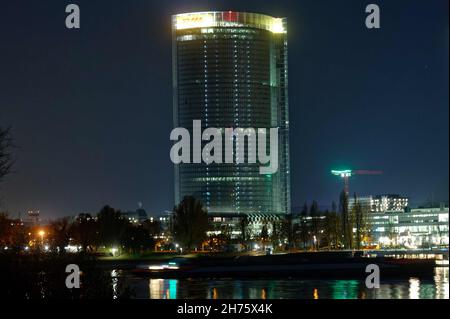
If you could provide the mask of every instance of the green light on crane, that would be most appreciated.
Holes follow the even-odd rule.
[[[331,170],[331,173],[334,175],[342,177],[351,177],[352,175],[352,170]]]
[[[383,173],[382,171],[376,170],[362,170],[360,169],[356,170],[352,170],[346,169],[344,170],[331,170],[331,174],[342,178],[344,182],[344,191],[347,195],[348,194],[349,188],[349,178],[355,175],[379,175]]]

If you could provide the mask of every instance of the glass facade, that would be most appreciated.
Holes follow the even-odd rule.
[[[375,240],[381,244],[390,245],[398,245],[405,246],[409,248],[428,248],[434,246],[448,246],[449,242],[449,208],[423,208],[419,209],[412,209],[408,212],[394,211],[388,211],[380,213],[369,213],[369,223],[371,226]]]
[[[178,203],[184,196],[191,195],[201,199],[210,213],[226,214],[231,213],[285,214],[290,212],[289,124],[287,90],[287,48],[286,19],[257,14],[226,11],[228,12],[203,12],[176,15],[172,17],[173,39],[173,100],[174,127],[183,127],[192,132],[193,120],[201,120],[203,130],[208,127],[219,128],[267,128],[278,128],[278,171],[273,174],[261,175],[259,171],[260,163],[208,163],[182,163],[175,166],[175,199]],[[269,138],[267,138],[267,150],[269,150]]]
[[[408,206],[408,198],[406,197],[395,194],[386,194],[388,195],[365,196],[361,196],[357,198],[357,202],[361,204],[365,208],[371,212],[375,212],[398,211],[405,211]],[[349,201],[349,208],[351,209],[355,204],[355,198],[350,196]]]

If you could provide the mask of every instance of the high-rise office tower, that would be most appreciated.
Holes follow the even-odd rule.
[[[201,120],[202,132],[206,127],[223,128],[268,128],[278,128],[278,171],[273,174],[261,175],[259,169],[261,163],[213,163],[208,165],[204,163],[182,163],[175,166],[175,199],[178,203],[184,196],[192,195],[202,200],[209,213],[218,214],[283,214],[290,213],[289,119],[288,112],[287,47],[287,23],[285,18],[277,18],[260,14],[229,11],[225,12],[200,12],[179,14],[172,17],[173,39],[173,96],[174,126],[185,128],[192,132],[193,120]]]

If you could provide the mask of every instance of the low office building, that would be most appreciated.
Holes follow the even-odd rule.
[[[408,206],[408,198],[397,194],[388,194],[384,195],[378,195],[373,197],[370,202],[371,212],[397,211],[404,211]]]
[[[449,243],[449,208],[442,206],[438,208],[418,208],[405,211],[390,211],[370,213],[368,216],[372,231],[371,231],[373,240],[381,246],[401,246],[407,248],[419,248],[448,247]]]
[[[386,195],[365,196],[357,197],[357,199],[350,197],[349,200],[349,207],[350,209],[355,205],[356,201],[371,212],[377,212],[375,213],[390,211],[404,211],[408,208],[409,201],[407,197],[396,194],[384,194]]]

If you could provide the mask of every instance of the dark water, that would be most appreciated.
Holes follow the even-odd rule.
[[[135,277],[126,273],[120,273],[113,271],[113,276],[119,275],[118,280],[125,280],[134,292],[136,298],[155,299],[213,299],[217,298],[236,299],[346,299],[449,299],[449,268],[435,268],[435,277],[425,280],[416,278],[382,281],[379,289],[370,289],[366,288],[364,281],[354,280],[332,280],[278,279],[271,280],[265,279],[180,279],[150,279]]]

